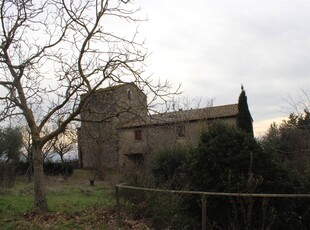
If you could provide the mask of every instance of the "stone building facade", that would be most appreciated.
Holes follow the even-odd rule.
[[[97,90],[92,97],[88,98],[81,113],[81,125],[78,131],[79,157],[80,163],[82,167],[89,168],[116,169],[119,165],[119,139],[121,127],[129,121],[138,117],[147,117],[147,99],[145,94],[133,84],[127,84],[125,85],[119,85]]]
[[[236,104],[180,111],[169,112],[161,114],[149,115],[147,107],[147,97],[140,89],[133,84],[124,84],[98,90],[88,101],[81,114],[82,122],[79,131],[79,157],[80,161],[84,167],[120,170],[122,172],[134,168],[147,166],[151,155],[161,149],[172,149],[184,145],[197,145],[202,130],[207,129],[210,124],[215,121],[221,121],[229,124],[236,125],[236,120],[238,113],[238,105]]]

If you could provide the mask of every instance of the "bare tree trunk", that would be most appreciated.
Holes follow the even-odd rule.
[[[47,200],[46,202],[45,184],[44,179],[43,162],[42,149],[38,146],[34,146],[33,150],[34,156],[33,154],[34,160],[33,164],[34,170],[34,184],[35,208],[41,211],[47,211],[48,209]]]
[[[28,167],[26,175],[28,175],[28,183],[31,183],[32,181],[32,175],[33,171],[32,166],[33,165],[29,164],[29,167]]]
[[[65,155],[61,154],[60,153],[61,163],[61,172],[63,179],[67,179],[67,170],[65,168],[64,161],[64,157],[63,156]]]

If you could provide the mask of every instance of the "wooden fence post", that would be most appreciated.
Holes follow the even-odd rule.
[[[206,224],[207,226],[207,216],[206,205],[207,207],[206,195],[204,194],[203,193],[201,201],[202,215],[202,230],[206,230],[207,229]]]

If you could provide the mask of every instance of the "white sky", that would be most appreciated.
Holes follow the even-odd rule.
[[[267,130],[271,122],[280,120],[289,115],[288,95],[296,93],[302,89],[309,88],[310,82],[308,78],[310,67],[310,2],[301,0],[258,0],[168,0],[136,0],[137,4],[141,6],[142,12],[149,18],[148,22],[142,23],[139,28],[140,33],[146,38],[146,46],[152,54],[148,61],[149,65],[148,72],[153,74],[154,78],[166,79],[176,85],[182,83],[183,96],[193,98],[215,98],[214,105],[237,103],[241,84],[243,84],[247,93],[250,110],[254,119],[254,126],[256,135],[261,135]]]

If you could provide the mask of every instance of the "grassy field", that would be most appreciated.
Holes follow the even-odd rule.
[[[88,171],[76,170],[72,176],[65,180],[60,177],[46,177],[46,185],[47,198],[49,209],[49,213],[38,213],[34,211],[33,206],[34,201],[33,194],[33,183],[26,183],[26,178],[22,177],[18,179],[14,187],[9,189],[0,188],[0,229],[111,229],[115,218],[115,210],[114,212],[115,200],[113,195],[114,187],[110,186],[104,181],[96,181],[93,187],[89,186],[88,177]]]

